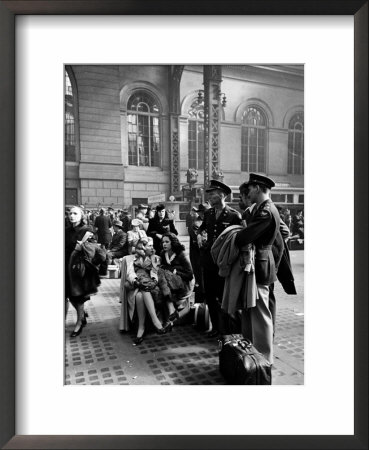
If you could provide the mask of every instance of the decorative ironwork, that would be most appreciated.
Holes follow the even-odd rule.
[[[204,184],[205,188],[209,184],[210,176],[213,177],[219,172],[219,149],[220,119],[220,113],[221,103],[225,105],[226,101],[225,94],[221,92],[220,83],[221,85],[221,66],[204,66],[204,114],[205,136],[204,167]]]
[[[172,116],[171,119],[171,192],[177,194],[180,190],[180,166],[179,147],[178,116]]]

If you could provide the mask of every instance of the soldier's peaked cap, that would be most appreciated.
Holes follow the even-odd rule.
[[[209,192],[214,190],[219,189],[226,193],[227,195],[231,194],[232,191],[230,187],[227,185],[217,180],[213,179],[209,181],[211,182],[210,183],[209,185],[206,189],[206,192]]]
[[[254,173],[250,173],[248,184],[254,184],[263,185],[270,189],[275,186],[275,182],[270,178],[263,175],[258,174]]]

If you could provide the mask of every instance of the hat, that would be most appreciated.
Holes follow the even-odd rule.
[[[117,226],[121,228],[122,228],[123,224],[120,220],[113,220],[113,226]]]
[[[140,204],[136,207],[139,209],[147,209],[148,207],[149,206],[144,204]]]
[[[248,184],[254,184],[263,185],[270,189],[275,186],[275,182],[270,178],[266,177],[266,176],[254,173],[250,173],[249,178]]]
[[[131,225],[134,226],[139,226],[143,224],[144,223],[140,220],[136,218],[135,220],[134,218],[131,222]]]
[[[210,208],[210,206],[208,202],[203,203],[205,204],[199,204],[198,208],[193,207],[192,210],[196,212],[202,212]]]
[[[214,190],[219,189],[226,193],[226,195],[232,194],[231,193],[232,191],[230,187],[223,183],[217,180],[213,179],[211,180],[210,181],[210,185],[204,190],[207,192],[213,191]]]
[[[125,214],[129,214],[129,211],[127,209],[123,209],[122,208],[121,213]]]
[[[164,209],[165,209],[165,205],[163,204],[158,204],[156,207],[156,211],[160,211]]]

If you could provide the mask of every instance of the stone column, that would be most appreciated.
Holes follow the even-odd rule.
[[[206,188],[209,183],[210,178],[215,176],[219,171],[219,150],[220,116],[220,102],[221,82],[221,66],[211,65],[205,65],[204,68],[204,187]]]

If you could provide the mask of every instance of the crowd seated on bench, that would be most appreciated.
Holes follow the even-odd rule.
[[[189,311],[189,302],[194,286],[193,275],[191,265],[187,257],[184,253],[184,247],[179,243],[178,238],[170,233],[165,233],[162,238],[163,244],[163,251],[160,257],[156,255],[153,246],[153,239],[145,237],[139,240],[135,248],[135,253],[122,258],[121,265],[121,277],[120,292],[121,312],[119,326],[121,332],[127,331],[133,327],[137,327],[137,333],[134,345],[142,344],[146,329],[150,326],[150,322],[158,334],[164,334],[170,331],[178,319]],[[148,322],[148,315],[151,320]]]

